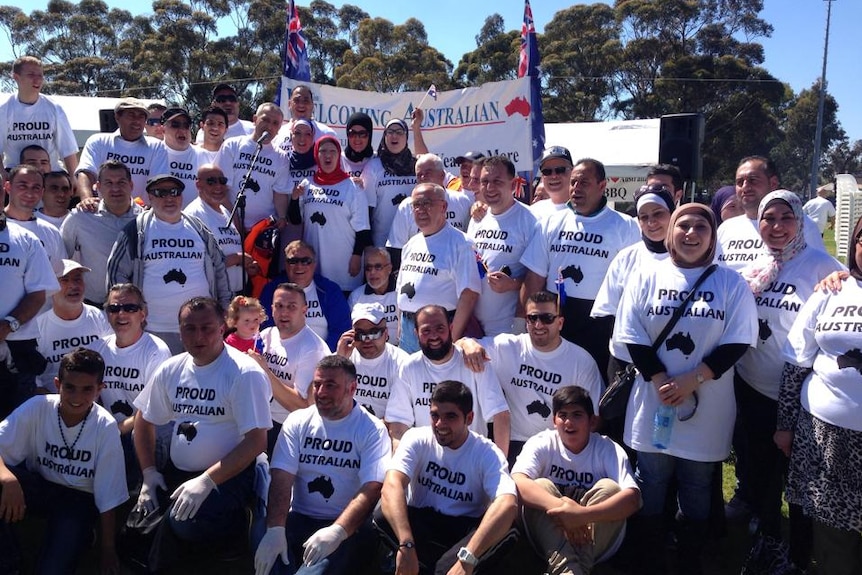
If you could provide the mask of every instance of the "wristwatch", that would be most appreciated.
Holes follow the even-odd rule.
[[[411,541],[406,541],[398,545],[399,549],[403,548],[406,549],[414,549],[415,547],[415,542]]]
[[[457,559],[462,562],[468,565],[475,566],[478,564],[478,560],[475,556],[470,550],[465,547],[461,547],[457,555]]]
[[[20,323],[17,318],[11,315],[7,315],[3,319],[9,323],[11,332],[17,332],[20,328]]]

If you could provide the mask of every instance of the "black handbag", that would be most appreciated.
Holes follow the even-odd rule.
[[[599,400],[599,415],[605,420],[615,419],[624,416],[629,398],[638,372],[634,364],[630,363],[623,369],[616,372],[613,378]],[[711,264],[701,275],[690,290],[681,304],[675,309],[673,314],[655,341],[652,345],[653,351],[657,351],[661,344],[666,338],[682,315],[685,309],[704,280],[717,268],[717,264]]]

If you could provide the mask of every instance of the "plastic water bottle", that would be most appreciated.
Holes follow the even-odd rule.
[[[654,418],[654,424],[652,440],[653,445],[660,449],[666,449],[670,442],[674,421],[676,418],[676,408],[665,404],[661,404],[656,411]]]

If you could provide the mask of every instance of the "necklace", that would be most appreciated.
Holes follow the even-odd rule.
[[[81,422],[81,426],[71,446],[67,442],[63,429],[63,424],[60,413],[59,406],[58,404],[57,417],[57,421],[62,441],[67,450],[67,453],[65,459],[74,459],[74,449],[83,432],[85,425],[93,406],[89,408],[84,418]]]

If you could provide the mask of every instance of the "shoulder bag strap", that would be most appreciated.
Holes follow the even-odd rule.
[[[693,297],[696,291],[700,286],[715,270],[718,267],[717,264],[712,264],[704,271],[689,291],[686,297],[679,306],[675,309],[673,314],[653,344],[652,349],[656,351],[669,334],[684,312],[686,307]]]

